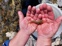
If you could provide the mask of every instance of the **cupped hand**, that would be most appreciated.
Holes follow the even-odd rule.
[[[39,9],[40,9],[40,13],[38,17],[38,18],[42,20],[44,22],[42,24],[38,25],[37,29],[38,33],[38,37],[39,36],[46,38],[52,38],[58,30],[60,24],[62,19],[62,17],[58,17],[55,21],[54,18],[54,14],[52,9],[51,6],[49,6],[45,4],[44,4],[42,5],[41,5]]]
[[[35,20],[33,19],[34,15],[34,11],[36,10],[34,6],[32,9],[31,6],[28,6],[28,8],[27,13],[25,18],[23,14],[21,11],[18,11],[19,19],[19,24],[20,30],[21,30],[26,33],[30,35],[31,34],[34,32],[37,26],[37,24],[30,22]]]
[[[60,20],[61,17],[60,17],[56,20],[48,20],[48,22],[46,22],[40,25],[39,24],[37,28],[38,32],[38,36],[41,36],[47,38],[52,38],[58,30],[58,29],[60,25],[61,21],[60,22],[61,18]],[[49,23],[49,21],[50,21],[50,22]]]

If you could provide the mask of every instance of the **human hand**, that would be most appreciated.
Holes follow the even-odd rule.
[[[53,36],[54,36],[58,29],[62,19],[62,17],[58,17],[55,21],[54,18],[54,14],[52,9],[51,6],[49,6],[45,4],[41,5],[39,9],[40,9],[40,13],[38,17],[41,21],[42,20],[43,23],[38,25],[37,27],[38,37],[37,42],[37,46],[42,46],[40,45],[45,46],[51,46],[51,41],[53,40],[51,40]]]
[[[25,45],[27,42],[30,36],[30,34],[32,34],[35,30],[37,26],[37,24],[31,21],[35,21],[36,16],[35,18],[35,12],[33,12],[37,10],[36,9],[35,7],[30,8],[32,7],[30,6],[29,5],[26,16],[25,18],[23,14],[21,11],[18,11],[19,19],[19,24],[20,30],[16,35],[10,42],[9,46],[15,46],[13,45],[18,46],[25,46]],[[21,40],[21,41],[20,42],[20,40]]]
[[[19,17],[19,24],[20,30],[21,30],[26,33],[29,34],[33,33],[35,30],[37,26],[38,25],[30,21],[34,21],[34,18],[33,18],[35,14],[34,11],[36,10],[35,7],[31,8],[31,6],[28,6],[28,8],[27,13],[25,18],[23,14],[20,10],[18,13]]]
[[[62,18],[61,20],[62,17],[57,18],[57,20],[54,20],[54,14],[52,9],[51,6],[49,6],[45,4],[41,5],[39,9],[40,9],[41,13],[39,16],[40,16],[39,19],[41,18],[43,22],[43,24],[38,25],[37,29],[38,31],[38,35],[41,36],[45,37],[46,38],[52,38],[57,31],[61,22]]]

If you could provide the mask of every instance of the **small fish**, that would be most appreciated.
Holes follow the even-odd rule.
[[[30,23],[35,23],[39,25],[43,23],[42,20],[38,20],[40,21],[33,21]]]

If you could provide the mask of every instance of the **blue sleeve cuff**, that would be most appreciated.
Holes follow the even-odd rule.
[[[10,40],[6,40],[3,44],[2,46],[9,46],[9,44]]]

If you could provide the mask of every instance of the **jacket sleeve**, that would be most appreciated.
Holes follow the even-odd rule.
[[[6,40],[3,44],[2,46],[9,46],[9,44],[10,40]]]

